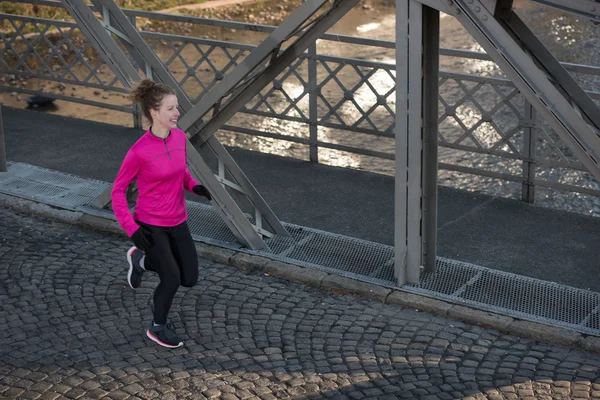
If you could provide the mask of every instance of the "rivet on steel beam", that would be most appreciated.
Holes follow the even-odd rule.
[[[482,18],[483,21],[487,21],[488,18],[487,15],[483,15]]]
[[[475,9],[476,12],[480,12],[481,10],[482,9],[478,6],[476,6]]]

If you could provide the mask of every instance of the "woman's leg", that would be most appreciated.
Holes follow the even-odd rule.
[[[181,275],[179,265],[173,253],[172,242],[170,231],[171,228],[158,227],[146,224],[139,223],[151,232],[154,242],[154,246],[147,251],[144,265],[146,269],[158,273],[160,281],[154,293],[154,323],[164,325],[167,321],[167,316],[171,306],[174,297],[181,283]]]
[[[187,224],[186,222],[185,222],[177,226],[170,228],[171,247],[173,251],[173,255],[179,267],[181,280],[181,285],[185,287],[192,287],[197,283],[198,277],[198,261],[196,248]]]

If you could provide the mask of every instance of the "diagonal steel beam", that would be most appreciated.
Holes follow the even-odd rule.
[[[124,86],[129,87],[135,83],[132,79],[139,77],[137,70],[129,61],[118,46],[113,40],[101,40],[101,38],[107,35],[104,27],[90,9],[80,0],[61,0],[63,5],[70,13],[78,24],[80,29],[109,67]]]
[[[207,114],[210,110],[219,105],[223,98],[232,92],[250,74],[257,68],[261,66],[266,59],[272,55],[276,55],[282,43],[295,34],[297,30],[325,4],[329,0],[311,0],[305,2],[285,20],[262,42],[218,84],[208,93],[202,97],[201,101],[182,117],[180,121],[182,129],[186,130]]]
[[[565,69],[513,10],[507,8],[498,13],[497,17],[507,25],[514,33],[513,38],[518,41],[522,42],[524,46],[538,61],[538,66],[546,70],[559,86],[559,88],[569,100],[574,102],[586,117],[588,122],[600,130],[600,109],[589,96]]]
[[[81,1],[69,0],[62,0],[64,5],[71,13],[82,30],[91,41],[107,64],[114,68],[115,73],[125,86],[129,87],[141,78],[136,69],[112,39],[107,28],[111,24],[111,20],[118,21],[119,28],[127,27],[127,33],[117,29],[120,38],[125,40],[126,45],[132,50],[132,54],[152,77],[171,86],[178,92],[178,97],[184,110],[191,108],[191,103],[185,94],[151,49],[144,43],[140,50],[135,44],[141,45],[142,38],[115,3],[111,0],[94,1],[96,7],[103,12],[105,26],[96,18],[88,6]],[[254,249],[269,249],[258,232],[260,228],[253,226],[214,175],[210,168],[196,151],[188,140],[187,153],[190,171],[196,179],[204,183],[213,196],[213,201],[217,205],[216,210],[237,238],[243,243]],[[288,235],[282,225],[275,217],[276,223],[280,226],[283,233]],[[108,4],[110,8],[103,7]],[[107,191],[102,195],[106,197]]]
[[[546,75],[506,30],[504,26],[486,8],[480,0],[450,0],[453,5],[451,15],[455,16],[461,23],[486,51],[527,99],[545,119],[579,159],[596,178],[600,180],[600,139],[592,126],[588,125],[582,117],[563,96]]]
[[[597,23],[600,23],[600,2],[597,0],[530,0],[530,1],[580,16],[591,20]]]
[[[279,74],[343,16],[357,4],[359,0],[336,0],[328,10],[319,16],[310,29],[306,29],[302,34],[279,55],[274,58],[267,67],[254,76],[252,80],[242,89],[230,97],[225,105],[221,105],[220,110],[191,138],[191,142],[197,146],[201,145],[212,137],[216,131],[222,127],[226,122],[269,83],[273,81]],[[205,108],[201,101],[192,111],[195,116]]]

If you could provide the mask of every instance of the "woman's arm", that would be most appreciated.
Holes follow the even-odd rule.
[[[131,182],[136,179],[141,167],[141,161],[137,155],[130,149],[124,159],[114,183],[111,194],[113,211],[118,222],[130,238],[140,227],[134,220],[129,208],[126,196],[126,192]]]

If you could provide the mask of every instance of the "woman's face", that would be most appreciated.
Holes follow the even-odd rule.
[[[152,122],[154,126],[163,128],[169,130],[177,127],[177,121],[180,115],[178,108],[178,101],[176,95],[166,95],[163,99],[158,110],[151,110],[151,113],[153,120]]]

